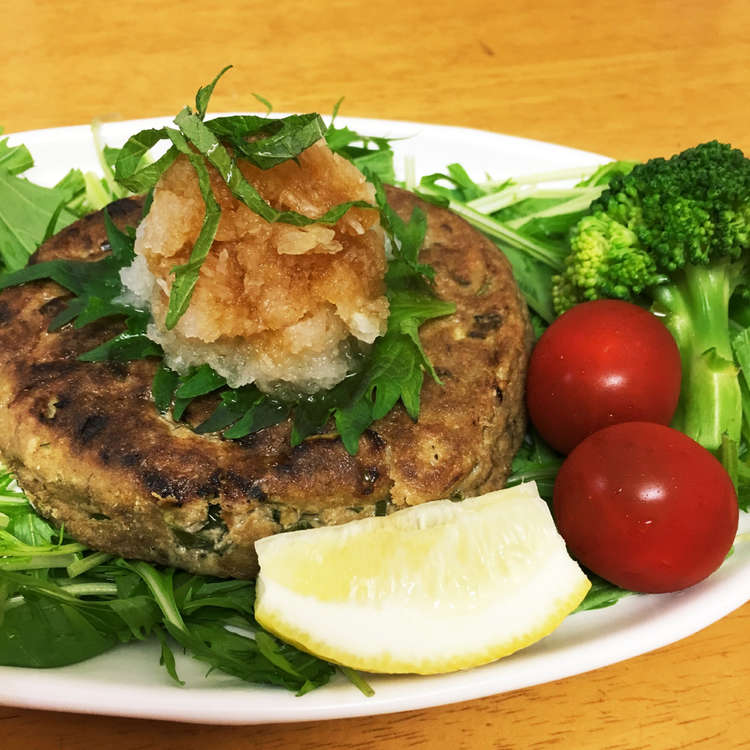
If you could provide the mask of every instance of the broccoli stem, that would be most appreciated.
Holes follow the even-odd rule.
[[[680,351],[682,366],[682,383],[680,400],[672,425],[687,434],[706,448],[716,451],[720,448],[724,436],[733,441],[739,441],[742,423],[742,402],[738,373],[731,346],[728,308],[731,295],[736,285],[736,269],[727,258],[704,265],[687,264],[682,271],[673,276],[673,282],[653,287],[652,292],[655,303],[654,312],[664,316],[663,321],[674,337]]]

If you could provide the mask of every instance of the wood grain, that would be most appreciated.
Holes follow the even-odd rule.
[[[0,46],[2,50],[0,122],[7,132],[89,122],[93,118],[131,118],[170,114],[191,101],[196,87],[229,62],[236,67],[217,90],[212,106],[215,110],[258,110],[253,91],[271,100],[277,111],[329,111],[344,95],[343,114],[455,124],[556,142],[620,157],[665,155],[714,137],[750,151],[750,4],[743,0],[583,0],[573,3],[558,0],[452,1],[341,0],[203,3],[183,1],[101,3],[4,0],[0,2]],[[585,675],[468,703],[383,717],[260,727],[210,727],[0,708],[0,748],[81,750],[99,746],[111,749],[273,748],[280,750],[303,747],[378,748],[560,748],[624,750],[675,748],[738,748],[750,745],[746,694],[750,680],[750,604],[693,637],[653,653]]]

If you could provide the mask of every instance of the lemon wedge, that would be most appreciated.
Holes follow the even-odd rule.
[[[546,504],[540,497],[533,482],[458,502],[437,500],[385,516],[364,519],[337,526],[286,533],[258,540],[256,547],[260,564],[255,607],[256,618],[267,630],[317,656],[353,668],[371,672],[433,674],[473,667],[512,653],[549,634],[581,601],[591,585],[576,562],[570,558]]]

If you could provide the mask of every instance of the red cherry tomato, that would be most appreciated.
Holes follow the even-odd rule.
[[[554,485],[553,512],[556,523],[572,554],[580,563],[605,579],[624,588],[642,592],[662,592],[679,590],[697,583],[719,567],[732,545],[738,526],[738,502],[731,479],[715,457],[692,439],[669,427],[652,423],[630,422],[608,427],[589,436],[573,450],[563,463]]]
[[[574,306],[552,323],[540,338],[531,355],[527,379],[527,404],[531,420],[543,438],[556,450],[566,454],[588,435],[608,425],[629,421],[645,421],[669,424],[674,413],[680,392],[681,368],[679,352],[673,337],[658,318],[634,304],[615,300],[598,300]]]

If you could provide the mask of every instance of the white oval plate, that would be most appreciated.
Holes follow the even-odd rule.
[[[453,674],[432,677],[374,676],[368,678],[376,694],[368,699],[342,678],[301,698],[277,688],[251,686],[215,672],[205,677],[206,668],[190,658],[178,655],[178,671],[188,686],[178,688],[159,665],[158,643],[128,644],[82,664],[47,670],[0,667],[0,703],[21,707],[219,724],[275,723],[380,714],[434,706],[486,696],[574,675],[627,659],[684,638],[717,620],[750,600],[750,542],[743,540],[718,572],[697,586],[676,594],[627,597],[612,608],[572,614],[554,633],[529,648],[487,666]],[[550,144],[470,129],[388,121],[341,118],[336,122],[366,134],[396,137],[397,164],[403,176],[403,157],[411,156],[417,176],[440,171],[449,163],[460,162],[475,179],[498,178],[606,162],[602,156]],[[74,166],[87,170],[99,169],[89,127],[81,126],[11,134],[10,143],[26,143],[37,161],[28,177],[43,184],[53,184]],[[109,145],[120,145],[128,136],[145,127],[159,127],[171,122],[167,118],[104,124],[102,134]],[[741,514],[740,533],[750,533],[750,514]]]

